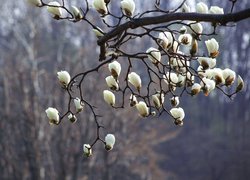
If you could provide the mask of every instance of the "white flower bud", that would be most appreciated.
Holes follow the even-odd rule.
[[[174,97],[170,98],[171,105],[174,107],[178,106],[179,104],[179,97],[175,96],[177,97]]]
[[[154,104],[157,109],[160,109],[162,105],[164,102],[164,94],[159,92],[157,93],[153,95],[152,94],[152,99]]]
[[[36,6],[41,6],[42,5],[41,0],[27,0],[28,2],[29,3]]]
[[[107,14],[108,12],[106,5],[107,4],[103,1],[105,0],[94,0],[93,3],[94,8],[98,11],[96,12],[98,12],[103,15]]]
[[[161,54],[159,50],[155,48],[151,47],[145,52],[149,54],[148,55],[149,60],[153,61],[151,62],[155,64],[156,64],[161,61]]]
[[[223,77],[225,80],[225,85],[228,86],[232,85],[235,80],[236,76],[235,72],[232,70],[227,68],[222,71]]]
[[[173,34],[170,32],[166,31],[164,32],[160,32],[158,38],[158,42],[161,46],[162,48],[166,50],[167,49],[171,47],[173,43],[174,39]]]
[[[135,5],[134,0],[122,0],[121,3],[121,7],[124,14],[131,17],[133,14],[135,9]]]
[[[130,106],[133,107],[138,103],[137,99],[135,95],[131,94],[130,99],[129,97],[130,102]]]
[[[88,144],[84,144],[83,147],[83,152],[84,156],[89,157],[92,155],[92,149],[90,145]]]
[[[201,85],[197,83],[194,83],[192,87],[191,88],[191,95],[195,95],[199,93],[201,89]]]
[[[54,15],[55,18],[59,18],[62,14],[62,8],[59,6],[61,6],[60,3],[56,2],[58,1],[52,1],[54,2],[49,2],[48,5],[50,6],[47,6],[47,11],[53,15]]]
[[[106,103],[112,106],[116,105],[115,104],[115,96],[112,92],[108,90],[104,90],[103,92],[103,96]]]
[[[71,123],[75,123],[77,120],[76,116],[71,113],[68,115],[68,119]]]
[[[68,72],[66,71],[59,71],[61,72],[57,72],[57,76],[59,80],[59,81],[64,88],[66,88],[68,85],[71,79],[71,78]]]
[[[53,124],[58,125],[59,123],[59,113],[57,109],[50,107],[48,108],[47,108],[45,112],[46,112],[46,114],[49,119],[49,123],[52,125]]]
[[[182,12],[187,13],[191,12],[191,9],[185,2],[182,7]]]
[[[74,17],[77,21],[83,18],[83,16],[80,10],[80,9],[75,6],[71,6],[72,12],[74,16]]]
[[[132,73],[128,74],[128,82],[132,84],[139,92],[140,90],[142,85],[141,84],[141,80],[140,76],[136,73],[134,72],[130,72]]]
[[[112,134],[107,134],[105,138],[105,148],[107,151],[112,150],[115,143],[115,136]]]
[[[119,62],[115,61],[111,62],[113,63],[109,63],[108,67],[110,72],[111,72],[111,74],[116,80],[119,76],[121,71],[121,66]]]
[[[199,2],[198,4],[197,2],[196,9],[197,13],[201,13],[206,14],[208,13],[208,7],[205,3],[201,2]]]
[[[201,86],[203,89],[203,93],[204,91],[205,96],[208,96],[211,91],[215,89],[216,83],[215,85],[215,81],[212,80],[207,78],[203,78],[201,82]]]
[[[212,76],[216,83],[217,84],[222,84],[220,83],[224,84],[225,83],[225,79],[223,77],[223,73],[222,69],[218,68],[214,68],[213,70],[212,68]]]
[[[101,28],[97,27],[95,28],[97,29],[93,29],[93,31],[95,34],[97,38],[99,38],[105,35],[104,34],[104,33]]]
[[[81,102],[81,101],[78,97],[74,99],[74,101],[75,107],[77,112],[81,112],[83,110],[83,106],[84,106],[83,102]]]
[[[212,68],[216,66],[216,59],[214,58],[202,57],[198,57],[198,61],[202,67],[204,71],[205,70],[209,68],[211,69]]]
[[[221,8],[217,6],[211,6],[209,12],[212,14],[224,14],[224,12],[223,8]]]
[[[237,85],[236,89],[236,93],[237,92],[241,91],[244,87],[244,82],[240,75],[238,75]]]
[[[180,107],[178,108],[172,108],[170,111],[171,115],[175,118],[173,119],[183,120],[185,116],[185,114],[184,110]]]
[[[202,23],[196,23],[192,22],[190,25],[191,29],[197,34],[198,34],[198,35],[202,33],[203,29],[202,25],[200,24]]]
[[[213,38],[212,39],[205,41],[206,46],[210,57],[215,58],[217,57],[219,53],[218,48],[219,50],[219,45],[217,41]]]
[[[111,90],[118,90],[119,88],[119,86],[117,82],[116,81],[113,76],[109,76],[105,78],[106,82],[108,86]]]
[[[189,34],[181,34],[178,39],[178,40],[181,44],[190,46],[192,42],[192,36]]]
[[[171,73],[167,72],[166,75],[163,75],[164,81],[168,84],[177,84],[179,80],[178,81],[178,77],[176,73],[172,72]]]
[[[145,102],[141,101],[137,104],[136,103],[136,107],[139,113],[142,117],[147,117],[149,114],[149,109],[146,104]]]

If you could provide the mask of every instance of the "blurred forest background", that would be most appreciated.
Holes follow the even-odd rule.
[[[194,98],[187,96],[182,97],[181,105],[186,111],[185,125],[180,128],[175,126],[169,116],[165,115],[151,119],[140,119],[135,111],[129,108],[117,111],[105,106],[102,99],[102,89],[107,88],[104,82],[107,72],[103,67],[99,74],[94,74],[90,79],[85,89],[85,93],[91,102],[97,106],[103,107],[100,111],[104,116],[101,121],[107,128],[104,133],[110,132],[115,134],[117,139],[114,150],[108,153],[104,149],[102,143],[94,147],[94,155],[89,159],[82,157],[82,145],[93,141],[96,131],[91,113],[86,109],[81,115],[76,123],[72,124],[66,120],[58,126],[50,126],[44,110],[49,106],[57,107],[61,111],[65,110],[67,99],[66,93],[60,88],[57,81],[56,72],[60,70],[68,70],[72,75],[95,66],[98,62],[98,49],[96,45],[96,39],[90,28],[85,24],[80,22],[75,24],[67,21],[56,21],[46,12],[46,8],[40,9],[29,6],[25,1],[8,1],[0,0],[0,101],[0,179],[47,180],[109,180],[113,179],[118,180],[184,180],[200,180],[245,180],[250,178],[250,89],[248,84],[250,77],[250,28],[249,19],[241,22],[232,27],[220,27],[218,38],[220,42],[220,55],[217,61],[221,68],[230,67],[245,79],[246,89],[231,101],[218,91],[208,98],[201,95]],[[230,10],[230,1],[209,0],[205,1],[209,5],[217,5],[224,8],[225,13]],[[145,10],[152,6],[153,0],[135,0],[139,9]],[[242,0],[236,3],[235,12],[250,6],[250,0]],[[162,0],[167,8],[176,7],[172,0]],[[83,1],[69,0],[71,5],[82,5]],[[93,13],[92,21],[98,21],[98,15]],[[190,5],[196,3],[200,1],[189,1]],[[144,43],[138,42],[132,49]],[[101,83],[99,79],[104,79]]]

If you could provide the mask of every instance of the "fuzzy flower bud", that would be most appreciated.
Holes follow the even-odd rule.
[[[158,42],[161,46],[162,48],[166,50],[167,49],[171,47],[173,43],[174,40],[173,35],[171,32],[166,31],[164,32],[160,32],[158,38]]]
[[[161,54],[159,50],[155,48],[152,47],[150,48],[145,52],[148,53],[148,57],[151,62],[152,60],[152,63],[157,64],[161,61]]]
[[[106,6],[106,2],[105,4],[104,0],[94,0],[93,3],[93,5],[97,12],[98,12],[102,15],[104,15],[108,13],[107,7]]]
[[[28,2],[29,3],[36,6],[41,6],[42,5],[41,0],[27,0]]]
[[[109,63],[108,67],[110,72],[111,72],[111,74],[117,81],[118,76],[119,77],[121,70],[121,66],[119,62],[115,61],[111,62],[113,63]]]
[[[137,99],[135,95],[131,94],[130,99],[129,97],[130,102],[130,106],[133,107],[138,103]]]
[[[59,123],[59,113],[57,109],[50,107],[48,108],[47,108],[45,112],[46,112],[46,114],[49,119],[50,126],[51,125],[53,124],[58,125]]]
[[[71,6],[72,12],[76,21],[78,21],[83,18],[83,16],[80,10],[80,9],[75,6]]]
[[[192,22],[190,25],[191,29],[197,34],[200,35],[202,33],[203,29],[202,25],[200,24],[202,23],[196,23]]]
[[[192,96],[198,94],[199,93],[201,89],[201,85],[197,83],[194,83],[192,87],[191,88],[191,94]]]
[[[115,136],[112,134],[107,134],[105,138],[105,148],[107,151],[112,150],[115,143]]]
[[[84,144],[83,147],[83,152],[84,156],[89,157],[92,155],[92,149],[90,145],[88,144]]]
[[[225,80],[225,85],[228,86],[232,85],[235,80],[236,76],[235,72],[232,70],[227,68],[222,71],[223,77]]]
[[[196,9],[197,13],[201,13],[206,14],[208,13],[208,7],[205,3],[201,2],[199,2],[198,4],[197,2]]]
[[[221,8],[217,6],[211,6],[209,12],[212,14],[224,14],[224,12],[223,8]]]
[[[137,104],[136,103],[136,107],[139,113],[142,117],[147,117],[149,114],[149,109],[146,104],[145,102],[141,101]]]
[[[185,2],[182,7],[182,12],[187,13],[191,12],[191,9]]]
[[[203,78],[201,82],[201,86],[206,97],[207,96],[208,96],[210,92],[214,90],[215,88],[215,84],[216,86],[215,81],[212,80],[207,78]]]
[[[237,92],[241,91],[244,87],[244,82],[240,75],[238,75],[237,85],[236,89],[236,93]]]
[[[68,119],[71,123],[75,123],[77,120],[76,116],[71,113],[68,115]]]
[[[179,105],[179,97],[172,97],[171,99],[170,97],[171,104],[174,108],[175,107]]]
[[[192,36],[189,34],[181,34],[178,39],[178,40],[181,44],[189,46],[190,44],[191,46],[192,40]]]
[[[157,109],[160,109],[162,105],[164,102],[164,94],[159,92],[157,93],[153,95],[152,94],[152,99],[154,104]]]
[[[106,103],[112,106],[116,105],[115,104],[115,96],[112,92],[108,90],[104,90],[103,92],[103,96]]]
[[[64,88],[67,88],[68,85],[71,79],[71,78],[68,72],[66,71],[59,71],[61,72],[57,72],[57,76],[59,80],[59,81]]]
[[[219,45],[217,41],[213,38],[212,39],[205,41],[206,46],[210,57],[215,58],[218,56],[219,53],[218,49],[219,51]]]
[[[111,90],[118,90],[119,88],[119,86],[117,82],[116,81],[113,76],[109,76],[105,78],[106,82],[108,86]]]
[[[77,112],[81,112],[83,110],[83,106],[84,106],[83,102],[81,102],[81,101],[78,97],[74,99],[74,104]]]
[[[141,84],[141,80],[140,76],[136,73],[134,72],[130,72],[132,73],[128,74],[128,82],[132,84],[139,92],[140,90],[142,85]]]
[[[177,84],[179,81],[178,77],[176,73],[172,72],[171,73],[167,72],[166,75],[163,75],[164,81],[168,84]]]
[[[121,3],[121,7],[124,14],[131,17],[133,14],[135,9],[135,5],[134,0],[122,0]]]
[[[180,107],[178,108],[173,108],[170,110],[170,114],[172,115],[175,120],[174,123],[177,125],[181,125],[179,126],[183,125],[183,120],[185,116],[185,114],[184,110]]]
[[[54,18],[60,18],[62,14],[62,8],[59,6],[61,6],[60,3],[56,2],[58,1],[52,1],[54,2],[49,2],[48,5],[50,6],[47,6],[47,11],[53,15],[54,15]]]
[[[212,68],[216,66],[216,59],[212,58],[204,57],[198,57],[198,61],[202,67],[204,71],[205,70],[209,68],[211,69]]]

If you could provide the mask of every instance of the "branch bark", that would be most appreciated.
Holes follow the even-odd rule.
[[[165,23],[173,21],[182,20],[198,21],[207,22],[212,22],[222,24],[220,25],[225,25],[230,22],[238,22],[242,20],[246,19],[250,17],[250,8],[234,13],[224,14],[211,14],[189,13],[174,13],[166,14],[158,16],[150,17],[138,18],[132,19],[129,21],[115,28],[106,34],[101,38],[97,41],[98,45],[101,47],[100,60],[106,59],[105,58],[105,51],[103,51],[104,44],[109,40],[118,35],[124,31],[130,28],[133,29],[143,26],[158,24]]]

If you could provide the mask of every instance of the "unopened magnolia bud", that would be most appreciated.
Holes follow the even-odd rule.
[[[212,80],[207,78],[203,78],[201,82],[201,86],[206,97],[207,96],[208,96],[210,92],[214,90],[216,85],[215,81]]]
[[[92,149],[90,145],[88,144],[84,144],[83,147],[83,152],[84,156],[89,157],[92,155]]]
[[[29,3],[36,6],[41,6],[42,4],[41,0],[27,0],[28,2]]]
[[[185,114],[184,110],[180,107],[178,108],[173,108],[170,110],[170,114],[172,115],[175,120],[181,120],[182,122],[183,118],[184,120]]]
[[[209,13],[214,14],[224,14],[224,12],[223,8],[221,8],[217,6],[211,6],[209,12]]]
[[[121,3],[121,7],[124,14],[131,17],[133,14],[135,9],[135,5],[134,0],[122,0]]]
[[[76,21],[78,21],[82,19],[83,17],[82,13],[81,13],[80,9],[75,6],[71,6],[72,12]]]
[[[61,17],[62,15],[62,8],[59,6],[61,6],[60,3],[56,2],[58,1],[52,1],[54,2],[49,2],[47,7],[47,11],[53,15],[54,15],[54,18],[57,19]]]
[[[225,85],[228,86],[232,85],[234,83],[236,76],[235,72],[232,70],[227,68],[222,71],[223,77],[225,80]]]
[[[98,11],[96,12],[98,12],[102,15],[104,15],[108,13],[107,7],[106,6],[106,2],[105,4],[104,0],[94,0],[93,3],[94,8]]]
[[[68,85],[71,79],[71,78],[68,72],[66,71],[59,71],[61,72],[57,72],[57,76],[59,80],[59,81],[64,88],[67,88]]]
[[[111,62],[113,63],[109,63],[108,67],[110,72],[111,72],[111,74],[117,81],[118,76],[119,77],[121,70],[121,66],[119,62],[115,61]]]
[[[117,82],[116,81],[113,76],[109,76],[105,78],[106,82],[108,86],[111,90],[118,90],[119,88],[119,86]]]
[[[75,98],[74,101],[75,106],[76,110],[78,113],[82,111],[83,109],[84,103],[82,102],[81,101],[79,98]]]
[[[196,53],[197,55],[198,49],[198,43],[196,39],[193,39],[192,44],[192,48],[191,46],[190,52],[191,56],[195,56]]]
[[[201,13],[206,14],[208,13],[208,7],[205,3],[201,2],[199,2],[198,4],[197,2],[196,9],[197,13]]]
[[[173,85],[177,84],[179,80],[177,74],[173,72],[169,73],[168,71],[165,76],[164,74],[163,77],[164,81],[168,84],[172,84]]]
[[[212,71],[212,76],[216,83],[216,85],[221,84],[221,83],[224,84],[225,82],[225,81],[223,77],[223,71],[219,68],[214,68]]]
[[[46,112],[46,114],[49,119],[50,126],[51,125],[58,125],[59,123],[59,113],[57,109],[50,107],[48,108],[47,108],[45,112]]]
[[[157,93],[153,95],[152,94],[152,99],[154,104],[157,109],[161,108],[162,104],[164,103],[164,94],[159,92]]]
[[[193,31],[195,32],[193,34],[196,38],[198,34],[198,38],[201,33],[202,35],[203,28],[201,24],[202,23],[199,23],[191,22],[190,26]]]
[[[206,46],[210,57],[215,58],[217,57],[219,53],[218,48],[219,50],[219,45],[217,41],[213,38],[212,39],[205,41]]]
[[[164,32],[160,32],[158,38],[158,42],[162,48],[166,50],[170,48],[172,46],[174,38],[173,37],[174,35],[170,32],[166,31]]]
[[[212,58],[204,57],[198,57],[198,61],[202,67],[204,71],[205,70],[208,69],[209,67],[210,69],[215,67],[216,65],[216,59]]]
[[[103,96],[106,103],[112,106],[116,105],[115,104],[115,96],[112,92],[108,90],[104,90],[103,92]]]
[[[137,100],[137,98],[135,97],[136,96],[131,94],[129,101],[130,99],[130,106],[133,107],[138,103]]]
[[[141,79],[140,76],[136,73],[134,72],[130,72],[132,73],[128,74],[128,82],[131,83],[140,93],[141,85],[142,87],[141,83]]]
[[[76,116],[71,113],[68,115],[68,118],[71,123],[75,123],[77,120]]]
[[[155,48],[152,47],[150,48],[145,52],[148,53],[148,57],[151,62],[152,60],[152,63],[157,64],[161,61],[161,54],[159,50]]]
[[[181,44],[189,46],[190,44],[191,46],[192,40],[192,36],[189,34],[181,34],[178,39],[178,40]]]
[[[173,97],[169,100],[171,101],[171,105],[174,107],[178,106],[179,104],[179,97]]]
[[[107,151],[112,150],[115,143],[115,136],[112,134],[107,134],[105,138],[105,148]]]
[[[136,104],[136,107],[139,113],[142,117],[147,117],[149,114],[149,109],[146,104],[145,102],[141,101],[140,102]]]
[[[236,93],[237,92],[241,91],[244,87],[244,82],[240,75],[238,75],[237,85],[236,89]]]
[[[187,13],[191,12],[191,9],[185,2],[182,7],[182,12]]]
[[[201,85],[197,83],[194,83],[192,87],[191,88],[191,94],[192,96],[198,94],[199,93],[201,89]]]

